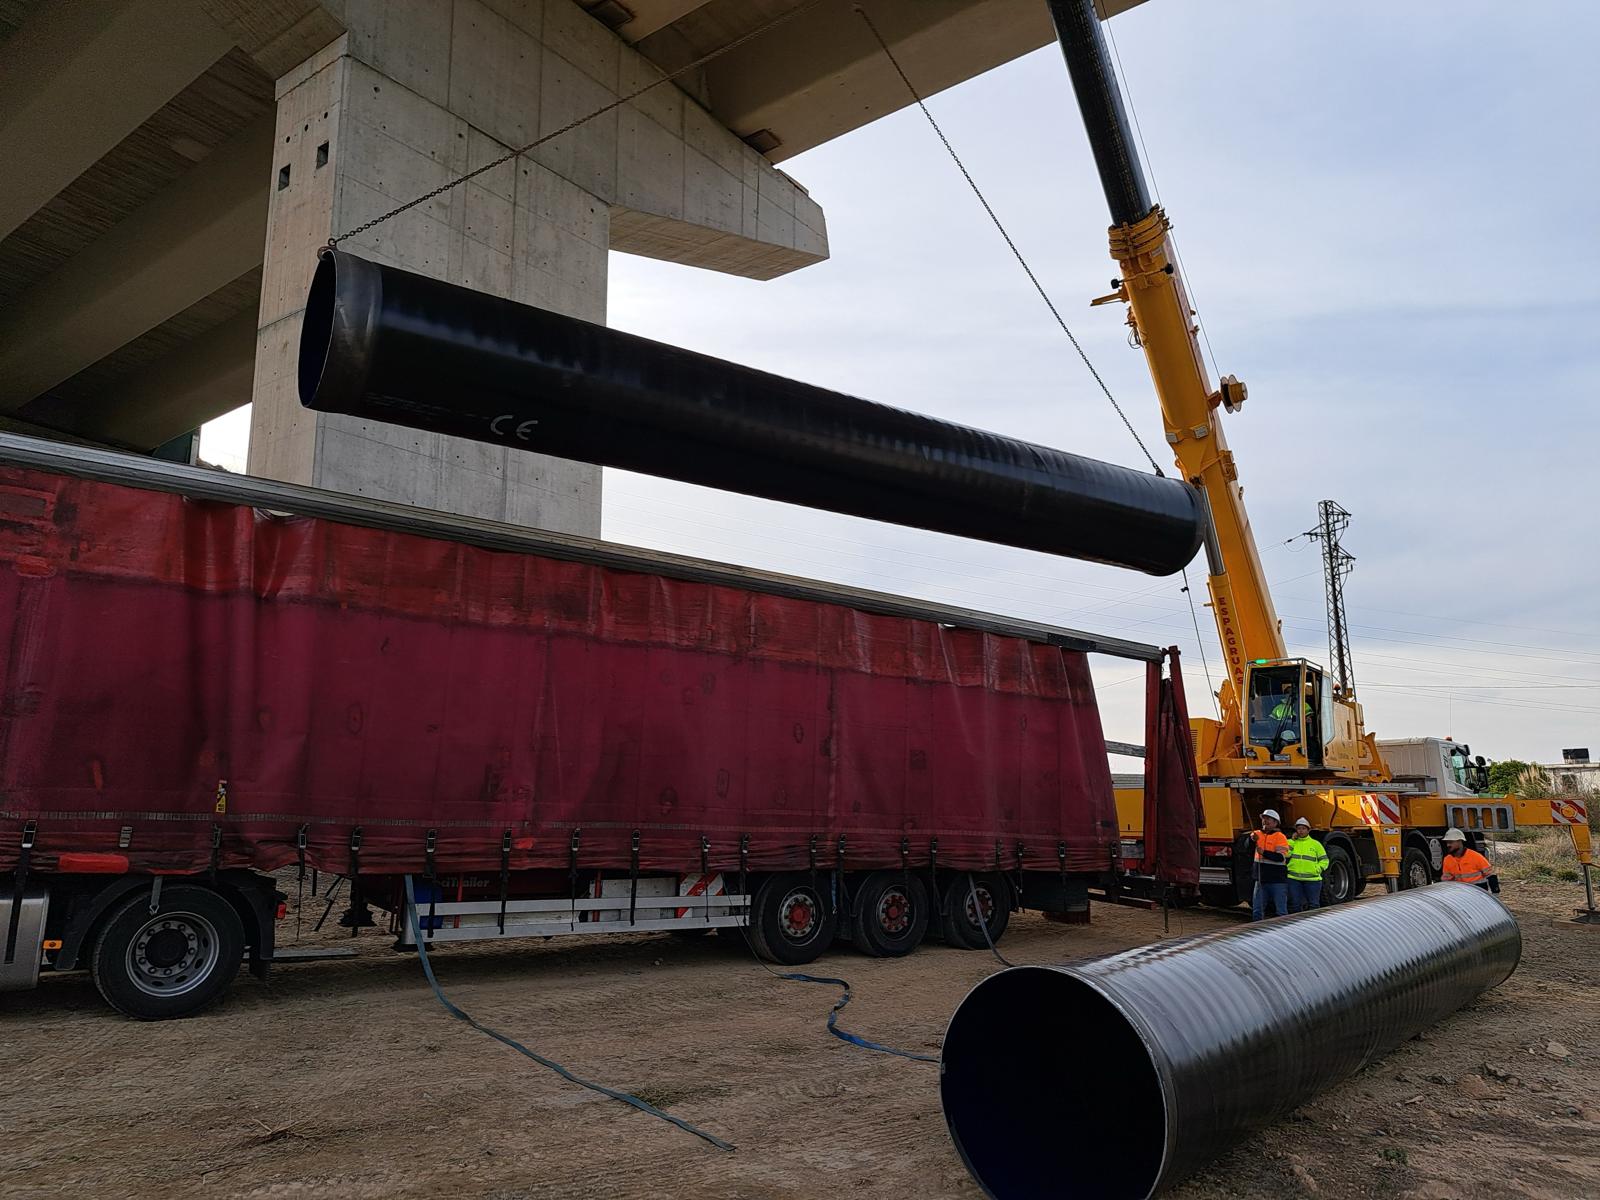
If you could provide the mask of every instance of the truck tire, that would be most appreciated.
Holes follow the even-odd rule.
[[[1415,846],[1404,850],[1400,868],[1400,887],[1407,890],[1429,885],[1435,881],[1428,856],[1425,852]]]
[[[1201,885],[1199,891],[1202,902],[1207,906],[1219,908],[1233,908],[1243,903],[1234,884]]]
[[[758,886],[752,898],[748,928],[752,947],[759,956],[771,962],[786,965],[801,965],[815,960],[834,940],[837,918],[830,901],[824,875],[823,882],[814,883],[811,874],[805,871],[771,875]]]
[[[1008,925],[1010,912],[1009,886],[997,876],[960,872],[952,875],[945,886],[940,918],[940,931],[944,941],[954,947],[971,950],[986,950],[999,942]],[[973,902],[974,892],[986,919],[980,924]]]
[[[1358,894],[1357,879],[1357,865],[1354,857],[1344,845],[1336,842],[1325,846],[1328,861],[1323,880],[1321,902],[1324,907],[1348,902]]]
[[[921,942],[928,928],[930,913],[926,886],[918,876],[897,870],[870,873],[858,888],[852,924],[852,939],[859,950],[873,957],[899,957],[910,953]]]
[[[149,913],[149,894],[141,889],[110,914],[94,943],[89,966],[96,986],[106,1001],[125,1015],[146,1021],[192,1016],[219,1000],[239,971],[244,948],[244,932],[239,916],[228,900],[206,887],[176,883],[162,889],[158,913]]]

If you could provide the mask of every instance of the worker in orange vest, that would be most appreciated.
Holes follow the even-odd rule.
[[[1449,828],[1443,838],[1445,852],[1442,863],[1442,881],[1469,883],[1496,894],[1500,891],[1499,881],[1491,863],[1483,854],[1467,846],[1464,833],[1459,828]]]
[[[1287,868],[1290,842],[1280,829],[1280,818],[1277,810],[1267,809],[1262,812],[1261,829],[1250,833],[1250,842],[1254,849],[1254,863],[1253,870],[1256,880],[1252,904],[1252,918],[1258,921],[1266,916],[1265,909],[1269,903],[1277,916],[1287,915]]]

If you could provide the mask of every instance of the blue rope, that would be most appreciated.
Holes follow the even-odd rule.
[[[515,1040],[479,1022],[451,1001],[442,990],[436,978],[417,922],[413,879],[408,875],[405,879],[408,924],[427,980],[436,998],[452,1016],[561,1076],[569,1082],[626,1104],[669,1123],[708,1142],[720,1150],[728,1152],[735,1150],[734,1145],[716,1137],[677,1117],[663,1111],[636,1096],[579,1077],[557,1062],[541,1055]],[[849,998],[847,991],[838,1008]]]
[[[842,989],[841,995],[830,1011],[827,1020],[827,1030],[836,1037],[855,1046],[920,1062],[939,1063],[938,1057],[919,1054],[891,1047],[865,1039],[838,1026],[837,1021],[839,1012],[850,1002],[852,995],[850,984],[843,979],[832,977],[819,977],[801,973],[771,973],[784,980],[837,986]]]

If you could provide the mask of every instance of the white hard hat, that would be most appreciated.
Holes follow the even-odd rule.
[[[1447,830],[1443,836],[1442,841],[1447,842],[1456,841],[1465,843],[1466,839],[1464,833],[1458,828],[1452,827]]]
[[[1310,829],[1310,823],[1308,819],[1304,817],[1300,817],[1295,823],[1295,827],[1304,826]]]
[[[1268,808],[1268,809],[1263,810],[1262,817],[1263,819],[1270,818],[1274,820],[1281,820],[1280,814],[1276,810]]]

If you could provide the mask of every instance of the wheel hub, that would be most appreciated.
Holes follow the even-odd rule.
[[[145,956],[149,963],[158,968],[170,968],[178,965],[188,953],[191,943],[185,933],[175,928],[168,927],[159,929],[149,937],[144,947]]]
[[[186,993],[203,984],[212,974],[220,959],[219,936],[210,921],[194,913],[159,914],[145,923],[132,938],[127,951],[128,977],[142,991],[151,996],[171,996]]]
[[[809,894],[801,891],[794,891],[785,896],[779,907],[779,925],[785,937],[797,941],[802,941],[810,937],[816,928],[818,920],[818,908]]]
[[[970,890],[965,901],[964,908],[967,921],[975,929],[988,927],[992,919],[994,908],[993,896],[988,889],[980,886]],[[973,902],[973,891],[977,892],[977,907]],[[982,916],[978,916],[981,910]]]
[[[911,906],[909,898],[903,890],[891,889],[884,893],[877,907],[877,914],[880,927],[889,934],[899,934],[905,932],[911,924]]]

